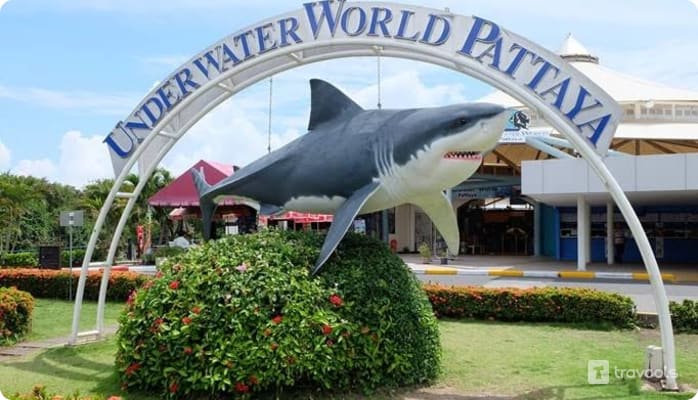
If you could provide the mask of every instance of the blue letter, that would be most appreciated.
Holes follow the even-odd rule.
[[[366,28],[366,21],[367,17],[365,12],[362,8],[358,7],[350,7],[343,13],[341,23],[342,28],[345,33],[350,36],[357,36],[361,34]],[[357,29],[353,32],[349,32],[348,22],[351,14],[355,10],[359,10],[359,19]]]
[[[424,33],[420,42],[423,43],[435,46],[443,45],[448,39],[450,35],[450,29],[451,31],[450,23],[448,20],[440,16],[430,14],[428,23]],[[437,21],[443,21],[443,29],[440,36],[438,40],[431,42],[431,37],[433,33]]]
[[[489,47],[478,56],[474,58],[478,61],[482,63],[482,59],[485,57],[488,57],[492,59],[490,66],[498,70],[500,69],[501,49],[503,40],[500,36],[494,43],[494,44]]]
[[[580,86],[580,91],[575,105],[572,110],[569,111],[566,115],[570,120],[574,120],[574,119],[580,112],[591,109],[597,107],[602,105],[598,100],[594,99],[594,103],[586,106],[584,104],[586,97],[590,95],[590,94],[584,87]]]
[[[218,73],[222,72],[221,71],[219,63],[213,55],[214,50],[211,50],[204,54],[204,56],[193,61],[193,62],[198,68],[206,77],[208,79],[210,79],[209,74],[209,66],[213,66]],[[205,66],[202,61],[205,58],[207,62]]]
[[[512,77],[516,72],[521,64],[523,60],[526,55],[531,55],[534,59],[536,56],[536,54],[525,48],[516,43],[511,46],[510,51],[519,50],[509,66],[504,73]]]
[[[162,117],[164,110],[165,112],[162,102],[156,97],[152,97],[146,101],[141,108],[140,111],[146,114],[146,115],[150,121],[150,126],[151,128],[156,125],[157,121]],[[148,106],[150,102],[157,107],[158,113],[157,118],[153,113]]]
[[[322,6],[322,12],[319,19],[316,16],[313,8],[318,2],[304,4],[308,18],[309,24],[316,40],[318,37],[323,19],[327,21],[332,37],[334,37],[338,23],[339,17],[342,13],[342,9],[344,4],[344,0],[340,0],[337,15],[332,15],[332,8],[330,5],[330,0],[324,0],[318,3]]]
[[[556,67],[546,60],[541,57],[539,57],[533,61],[531,65],[535,65],[542,61],[543,61],[543,64],[534,77],[527,85],[531,89],[536,92],[537,87],[540,82],[551,68],[554,69],[555,76],[556,78],[559,72],[559,68]]]
[[[119,122],[114,130],[107,136],[103,142],[107,144],[118,156],[122,158],[126,158],[133,150],[134,146],[133,138],[124,130],[122,126],[122,122]],[[129,148],[127,149],[122,148],[113,137],[117,132],[121,133],[125,136],[129,143]]]
[[[500,28],[494,23],[476,16],[474,16],[475,22],[462,48],[459,53],[473,57],[472,56],[472,52],[474,47],[477,42],[486,43],[493,43],[500,35]],[[490,27],[489,33],[485,36],[481,37],[480,35],[485,25]]]
[[[291,37],[296,43],[302,43],[301,39],[296,32],[299,27],[298,19],[291,17],[285,19],[279,20],[280,32],[280,46],[284,47],[290,44],[287,38]],[[291,24],[290,28],[286,26],[288,22]]]
[[[595,145],[606,127],[612,115],[609,114],[602,117],[600,117],[582,124],[578,125],[578,127],[582,132],[584,127],[590,127],[594,132],[589,138],[591,142]],[[598,125],[594,127],[593,122],[599,121]]]
[[[242,46],[244,57],[245,60],[254,56],[251,52],[249,46],[249,44],[247,40],[247,36],[253,34],[252,31],[248,31],[234,37],[234,43],[236,46],[239,42],[243,45]]]
[[[159,87],[156,92],[162,101],[164,105],[166,110],[168,110],[181,99],[177,96],[170,89],[166,89],[171,85],[171,81],[167,81],[166,83]]]
[[[413,36],[409,37],[405,36],[408,24],[410,19],[415,13],[411,11],[406,10],[402,10],[401,13],[402,14],[399,27],[398,32],[395,38],[400,39],[416,42],[420,34],[420,32],[415,33]]]
[[[199,89],[200,85],[191,79],[192,75],[190,68],[184,68],[176,74],[175,79],[183,98],[189,95],[189,92],[186,87],[189,86],[194,90]]]
[[[226,64],[232,61],[233,62],[233,66],[236,65],[242,61],[237,57],[229,46],[225,43],[222,46],[222,50],[224,55],[223,62],[224,67],[223,70],[227,70]]]
[[[257,36],[259,47],[259,55],[267,51],[272,50],[277,48],[277,42],[274,40],[270,40],[270,33],[265,29],[273,28],[273,23],[268,23],[268,24],[261,26],[255,28]],[[269,47],[267,47],[267,42],[271,42]]]
[[[552,94],[556,96],[556,100],[553,104],[558,110],[562,107],[571,78],[568,78],[554,85],[548,89],[539,93],[540,98],[544,98],[548,94]],[[559,92],[555,90],[559,88]]]
[[[371,9],[373,13],[372,15],[371,24],[367,36],[378,36],[376,29],[379,25],[381,30],[384,37],[391,37],[390,33],[386,25],[386,24],[392,20],[392,13],[390,9],[384,8],[379,8],[375,7]],[[385,12],[382,19],[379,20],[379,15],[381,12]]]

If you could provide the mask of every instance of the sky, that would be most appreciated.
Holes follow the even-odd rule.
[[[106,145],[101,142],[119,120],[124,119],[156,84],[196,53],[233,32],[274,15],[300,8],[303,1],[193,0],[0,0],[0,171],[37,176],[80,187],[94,180],[114,176]],[[555,51],[569,32],[602,60],[602,64],[621,72],[674,87],[698,91],[698,0],[526,0],[399,0],[403,3],[450,9],[453,13],[482,16]],[[267,152],[267,127],[269,119],[269,81],[263,81],[230,98],[196,124],[175,146],[160,165],[179,175],[200,159],[244,166]],[[275,76],[272,100],[272,148],[277,148],[305,133],[309,111],[309,78],[322,78],[343,89],[361,105],[373,109],[377,102],[376,59],[367,58],[351,60],[332,60],[287,71]],[[429,106],[475,101],[494,90],[490,87],[464,75],[438,67],[406,60],[382,59],[382,103],[385,108]]]

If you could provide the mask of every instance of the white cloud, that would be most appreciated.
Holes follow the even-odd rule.
[[[85,136],[76,130],[65,133],[59,146],[59,160],[55,161],[47,158],[36,160],[20,160],[13,171],[20,175],[29,175],[46,178],[50,180],[79,187],[98,179],[109,178],[113,176],[107,148],[102,142],[103,138],[99,136]]]
[[[4,6],[10,1],[8,0],[0,0],[0,12]]]
[[[27,176],[32,176],[40,178],[46,178],[50,180],[56,180],[57,167],[50,159],[44,158],[46,159],[32,160],[20,160],[13,172],[18,175]]]
[[[83,111],[91,114],[106,115],[110,116],[115,115],[122,116],[127,113],[134,104],[137,104],[139,97],[132,94],[104,94],[86,91],[59,91],[41,88],[29,88],[9,87],[0,85],[0,98],[4,98],[27,103],[36,106],[58,109]]]

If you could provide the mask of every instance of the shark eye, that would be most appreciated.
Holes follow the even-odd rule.
[[[452,124],[452,128],[456,129],[465,126],[470,122],[467,118],[463,117],[456,119]]]

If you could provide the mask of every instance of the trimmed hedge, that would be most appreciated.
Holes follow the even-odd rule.
[[[35,297],[45,298],[68,299],[70,276],[68,271],[31,269],[5,269],[0,271],[0,286],[10,287],[12,286],[28,292]],[[110,276],[107,294],[107,299],[114,301],[125,301],[131,292],[145,283],[151,278],[131,272],[113,271]],[[89,272],[87,278],[84,295],[85,300],[97,300],[102,272]],[[79,272],[74,272],[72,281],[74,294],[77,287]]]
[[[38,258],[36,254],[32,252],[20,252],[16,253],[5,253],[0,256],[0,265],[6,267],[34,267],[38,266]]]
[[[672,322],[674,331],[680,333],[698,333],[698,301],[693,301],[687,299],[680,303],[674,301],[670,302],[670,310],[672,317]]]
[[[439,317],[507,321],[578,323],[584,324],[591,323],[609,324],[621,328],[632,327],[636,322],[635,305],[631,299],[621,295],[583,288],[560,288],[550,287],[523,289],[510,288],[456,287],[449,287],[437,285],[425,285],[424,287],[431,302],[435,313]]]
[[[230,236],[190,250],[181,256],[163,263],[161,275],[137,291],[130,299],[120,319],[116,363],[123,385],[131,389],[145,390],[165,398],[247,398],[261,392],[275,392],[277,398],[285,398],[284,391],[292,387],[345,391],[354,390],[370,391],[377,387],[420,384],[432,381],[439,372],[441,354],[437,322],[420,284],[410,269],[381,242],[359,235],[348,234],[320,274],[314,278],[309,275],[322,243],[322,236],[313,233],[264,230],[256,234]]]
[[[0,345],[5,345],[12,344],[24,337],[29,331],[31,327],[31,319],[34,306],[34,299],[29,293],[13,288],[8,288],[0,287]]]

